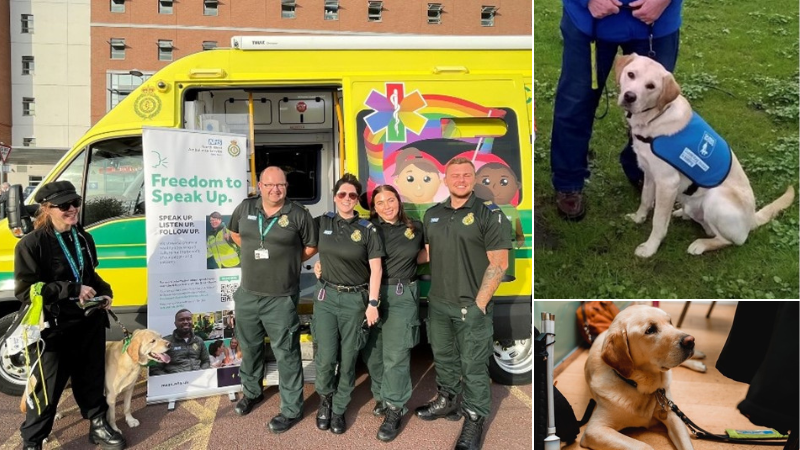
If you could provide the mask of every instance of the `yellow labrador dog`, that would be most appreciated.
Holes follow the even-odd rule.
[[[137,427],[140,422],[131,415],[131,400],[135,385],[142,368],[152,361],[169,364],[170,358],[166,353],[170,345],[158,332],[148,329],[134,330],[129,345],[125,346],[124,341],[106,342],[106,367],[105,382],[106,400],[108,404],[107,420],[111,427],[118,431],[116,424],[115,404],[118,396],[122,394],[124,401],[124,411],[126,422],[129,427]]]
[[[727,145],[692,109],[672,75],[661,64],[647,57],[632,54],[616,58],[615,65],[616,76],[620,89],[618,103],[625,110],[633,139],[633,147],[644,174],[644,182],[640,205],[636,212],[627,216],[637,223],[643,223],[654,208],[652,230],[648,240],[636,247],[635,254],[645,259],[655,254],[667,232],[670,216],[692,219],[701,224],[709,237],[695,240],[688,248],[688,253],[697,255],[733,244],[740,245],[745,242],[750,231],[768,222],[784,209],[791,205],[794,199],[794,189],[790,186],[781,197],[756,212],[754,195],[748,179],[737,159]],[[678,210],[671,212],[676,200],[680,205]]]
[[[651,446],[623,434],[618,431],[630,427],[649,427],[660,421],[666,425],[670,439],[678,450],[693,450],[687,428],[674,412],[660,408],[655,393],[662,388],[667,398],[672,399],[670,391],[671,370],[692,356],[695,343],[693,337],[673,327],[669,315],[660,309],[639,305],[626,308],[617,315],[607,331],[600,334],[592,345],[585,367],[585,376],[597,405],[582,437],[580,445],[595,450],[652,450]]]

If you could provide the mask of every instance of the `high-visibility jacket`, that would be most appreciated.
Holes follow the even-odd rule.
[[[236,248],[234,245],[225,240],[224,235],[227,230],[226,227],[222,227],[219,231],[207,237],[207,258],[213,257],[218,267],[222,268],[235,267],[239,266],[240,262],[240,258]]]

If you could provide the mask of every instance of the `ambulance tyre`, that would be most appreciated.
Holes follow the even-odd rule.
[[[491,379],[498,384],[507,385],[524,385],[531,384],[532,380],[532,338],[517,340],[500,340],[494,342],[492,358],[490,358],[489,371]]]
[[[21,352],[15,355],[8,355],[5,341],[0,344],[0,392],[14,396],[21,396],[24,391],[26,377],[24,356]],[[11,326],[15,313],[10,313],[0,319],[0,339],[4,336],[7,330]]]

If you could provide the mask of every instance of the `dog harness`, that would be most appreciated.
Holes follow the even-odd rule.
[[[729,146],[697,113],[693,113],[688,125],[682,130],[671,136],[646,137],[639,135],[633,135],[636,139],[650,144],[652,152],[657,156],[675,168],[692,181],[692,185],[683,193],[687,195],[692,195],[698,187],[711,188],[718,186],[728,177],[732,163],[732,156]]]

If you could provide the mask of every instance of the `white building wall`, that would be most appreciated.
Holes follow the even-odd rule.
[[[23,146],[23,138],[32,137],[36,139],[36,147],[59,148],[69,148],[90,126],[90,0],[10,0],[11,31],[12,101],[13,126],[12,131],[12,147]],[[22,97],[35,97],[35,117],[22,116]],[[21,34],[21,14],[34,14],[33,34]],[[22,75],[22,56],[34,56],[34,75]]]

